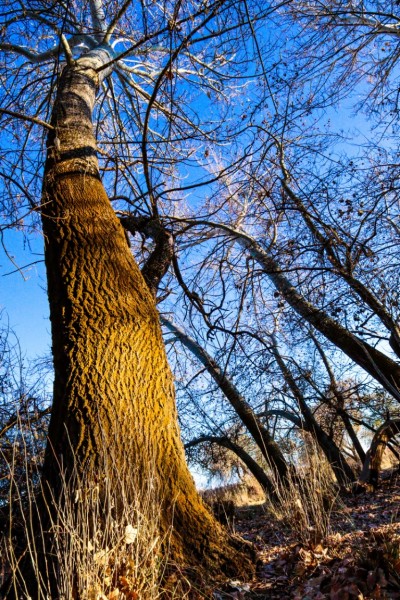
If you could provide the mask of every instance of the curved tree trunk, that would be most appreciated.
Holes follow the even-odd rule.
[[[185,450],[202,443],[214,443],[235,453],[245,465],[253,476],[261,486],[265,493],[272,498],[276,498],[276,491],[274,486],[262,467],[256,462],[246,450],[236,443],[232,441],[227,437],[209,436],[203,436],[193,440],[185,444]]]
[[[316,420],[292,374],[286,364],[279,352],[276,341],[273,337],[272,352],[276,360],[285,380],[297,401],[304,420],[304,429],[310,432],[313,437],[325,455],[340,485],[345,485],[350,481],[355,481],[355,474],[335,442],[322,428]]]
[[[133,501],[137,495],[137,486],[150,478],[160,505],[160,537],[170,532],[168,539],[169,560],[182,566],[205,566],[209,572],[243,573],[252,563],[234,548],[233,542],[211,516],[199,498],[186,464],[178,427],[172,378],[166,359],[155,302],[128,248],[123,228],[116,217],[100,179],[91,119],[100,76],[96,69],[112,60],[111,49],[99,46],[63,70],[52,117],[53,132],[49,134],[42,209],[55,373],[53,409],[43,475],[45,501],[53,513],[62,494],[62,469],[64,485],[75,472],[82,479],[92,476],[100,490],[105,479],[116,488],[115,508],[118,512],[122,477],[125,504]],[[29,586],[31,597],[39,598],[37,582]],[[46,516],[42,510],[42,523],[46,529]]]
[[[385,450],[389,441],[396,435],[400,433],[400,419],[390,419],[381,425],[375,434],[370,447],[366,454],[366,458],[360,478],[361,482],[370,484],[375,488],[379,485],[379,478],[384,450]]]
[[[281,450],[267,429],[260,420],[246,400],[240,393],[234,384],[226,375],[215,361],[194,339],[189,336],[180,328],[164,317],[160,317],[162,322],[196,357],[205,367],[208,372],[216,382],[227,399],[256,443],[267,463],[274,472],[276,479],[284,485],[287,477],[289,468]]]
[[[196,220],[197,225],[205,224],[219,229],[227,233],[230,238],[236,240],[248,251],[250,255],[259,265],[286,301],[298,315],[304,319],[351,359],[381,384],[396,400],[400,402],[400,364],[389,357],[357,336],[330,317],[326,312],[313,304],[302,295],[287,278],[278,261],[261,246],[255,239],[239,230],[234,229],[226,225],[209,221]],[[397,347],[395,352],[400,352]]]

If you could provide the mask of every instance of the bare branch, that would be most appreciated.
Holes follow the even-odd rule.
[[[50,124],[36,117],[34,117],[15,112],[7,109],[0,108],[0,113],[9,115],[19,119],[39,125],[49,130],[54,130],[54,127]]]

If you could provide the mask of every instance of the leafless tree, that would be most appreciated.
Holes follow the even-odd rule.
[[[2,7],[0,49],[2,57],[1,114],[7,144],[3,150],[3,202],[6,219],[4,227],[28,225],[40,227],[35,214],[40,214],[43,229],[52,330],[55,377],[52,412],[42,476],[42,495],[37,505],[44,540],[35,565],[26,557],[20,563],[16,581],[4,592],[7,597],[25,592],[38,599],[44,591],[56,597],[59,576],[51,525],[62,491],[61,464],[67,479],[78,469],[78,478],[93,471],[98,482],[104,449],[112,450],[113,462],[120,466],[113,487],[118,495],[121,474],[128,465],[133,465],[144,481],[151,470],[164,502],[160,527],[164,534],[174,525],[168,544],[170,558],[181,564],[208,564],[207,569],[243,572],[252,568],[249,560],[216,524],[199,499],[185,462],[177,424],[172,381],[165,357],[151,282],[157,283],[162,265],[152,252],[143,269],[144,279],[134,260],[122,226],[114,211],[139,213],[158,225],[165,214],[174,215],[180,194],[184,193],[183,177],[202,183],[213,154],[231,138],[239,146],[247,119],[239,116],[241,96],[260,69],[255,58],[260,51],[255,35],[274,8],[234,2],[111,3],[92,0],[86,3],[6,2]],[[127,478],[127,502],[135,492],[134,480]],[[185,214],[185,200],[180,200],[178,214]],[[209,552],[203,545],[203,539],[214,548]],[[232,162],[225,174],[236,169]]]

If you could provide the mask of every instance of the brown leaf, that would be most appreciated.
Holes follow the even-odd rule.
[[[120,584],[125,587],[130,587],[130,583],[125,576],[120,576],[119,579]]]

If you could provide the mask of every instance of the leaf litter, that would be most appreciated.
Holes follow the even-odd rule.
[[[215,600],[286,599],[299,600],[400,600],[400,478],[383,481],[375,492],[365,490],[357,494],[349,494],[341,499],[341,506],[331,514],[331,533],[326,539],[307,546],[298,543],[293,532],[285,524],[269,514],[262,504],[237,509],[234,531],[256,546],[259,557],[257,576],[249,583],[235,581],[227,584],[224,589],[214,593]]]

